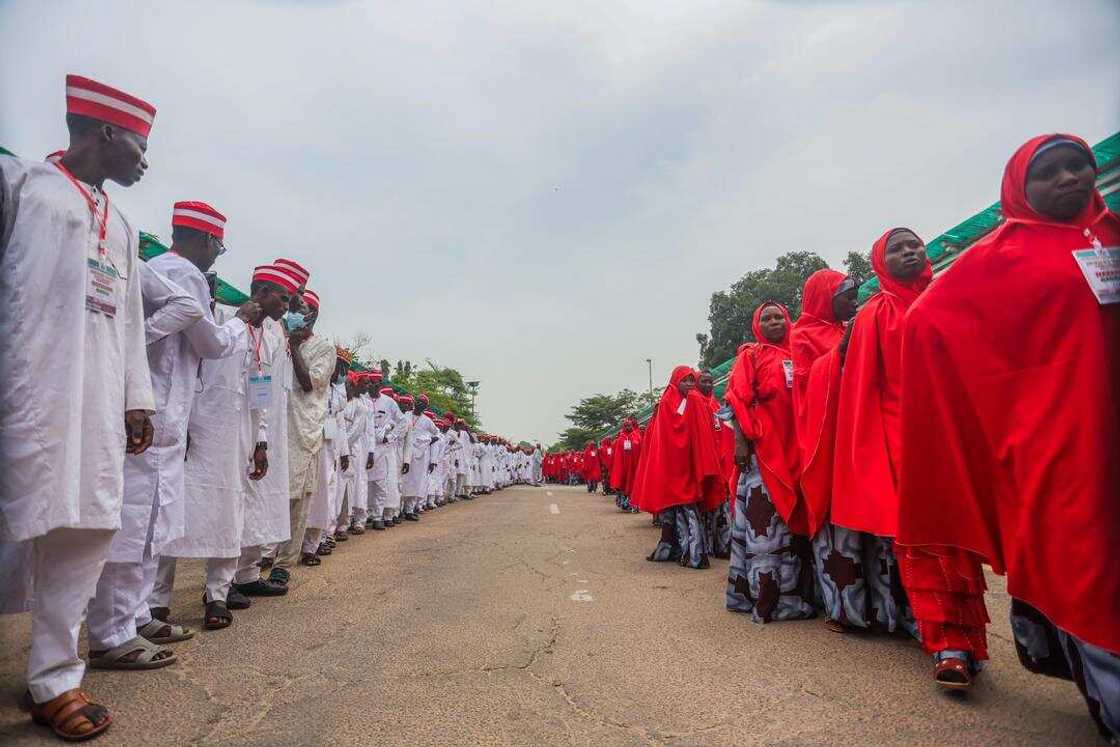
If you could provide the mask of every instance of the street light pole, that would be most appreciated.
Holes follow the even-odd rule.
[[[652,381],[652,359],[647,357],[646,361],[648,366],[649,372],[649,399],[650,407],[652,407],[654,402],[653,386]]]

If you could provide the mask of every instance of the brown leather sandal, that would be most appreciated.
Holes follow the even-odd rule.
[[[88,696],[79,687],[65,692],[45,703],[32,705],[31,714],[35,723],[44,726],[49,726],[57,737],[66,741],[76,742],[94,738],[108,729],[113,721],[111,714],[104,706],[91,702]]]
[[[967,662],[959,658],[946,658],[941,660],[936,664],[934,678],[937,684],[942,688],[959,690],[969,688],[973,682],[973,675]]]

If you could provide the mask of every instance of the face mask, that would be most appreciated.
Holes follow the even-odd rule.
[[[305,318],[303,314],[299,312],[289,312],[284,318],[284,322],[285,326],[289,332],[295,331],[305,326]]]

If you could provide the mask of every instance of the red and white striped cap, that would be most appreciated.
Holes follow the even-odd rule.
[[[317,311],[320,307],[320,300],[316,292],[306,289],[302,293],[303,300],[311,307]]]
[[[195,229],[215,236],[219,239],[224,239],[224,228],[227,218],[207,203],[195,201],[178,201],[173,206],[172,225]]]
[[[309,279],[310,275],[310,271],[297,262],[293,260],[282,258],[278,258],[274,260],[274,265],[287,269],[293,276],[299,280],[299,285],[305,286]]]
[[[395,398],[395,391],[390,387],[384,387],[379,390],[379,394],[389,396]]]
[[[298,287],[293,276],[284,268],[273,265],[263,265],[255,267],[252,277],[252,281],[263,281],[275,284],[293,294],[297,291]]]
[[[67,113],[79,115],[116,125],[136,133],[146,138],[150,132],[156,112],[155,107],[137,98],[106,85],[78,75],[66,75],[66,95]]]

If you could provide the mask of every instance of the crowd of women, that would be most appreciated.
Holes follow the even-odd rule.
[[[731,553],[725,605],[759,623],[823,616],[830,630],[914,636],[934,659],[933,678],[943,688],[969,688],[988,658],[984,564],[1006,577],[1018,659],[1031,671],[1075,681],[1102,736],[1115,741],[1120,730],[1120,345],[1120,222],[1096,189],[1097,164],[1087,143],[1071,134],[1034,137],[1015,152],[1004,171],[1001,193],[1002,223],[935,279],[921,237],[899,226],[883,232],[870,251],[878,290],[857,310],[857,284],[840,272],[824,269],[806,279],[797,321],[781,303],[765,302],[753,311],[753,342],[740,346],[722,404],[712,396],[710,375],[683,365],[676,368],[644,431],[629,419],[614,439],[546,459],[546,475],[555,481],[607,482],[622,508],[653,513],[662,535],[650,559],[706,569],[709,555]]]

